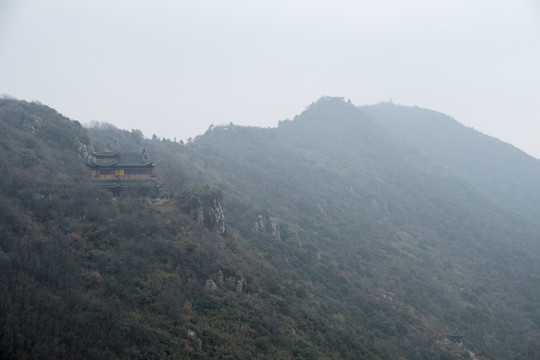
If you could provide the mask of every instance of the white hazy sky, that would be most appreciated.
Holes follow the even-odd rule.
[[[244,1],[240,0],[91,0],[0,0],[0,93],[31,101],[36,100],[52,107],[70,118],[86,123],[94,120],[108,122],[125,129],[140,129],[148,138],[154,133],[161,137],[184,139],[203,133],[209,126],[228,123],[259,126],[275,126],[279,120],[291,118],[323,95],[345,97],[357,105],[372,104],[392,99],[394,103],[429,108],[448,114],[464,124],[513,144],[540,159],[540,3],[536,0],[381,0],[377,1],[313,0]]]

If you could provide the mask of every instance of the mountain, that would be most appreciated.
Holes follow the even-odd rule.
[[[234,226],[248,230],[258,209],[262,209],[288,225],[301,240],[298,246],[305,257],[301,265],[284,256],[279,267],[305,267],[306,281],[320,283],[321,278],[310,278],[324,268],[336,274],[336,279],[347,282],[346,293],[333,293],[343,309],[350,309],[368,294],[392,292],[394,303],[413,309],[425,328],[437,324],[465,329],[474,348],[492,358],[522,352],[508,347],[508,333],[520,334],[509,343],[517,344],[522,341],[525,329],[538,329],[538,314],[533,310],[539,296],[533,288],[537,278],[538,264],[538,225],[531,221],[539,206],[533,201],[540,193],[530,181],[538,168],[539,161],[508,145],[466,128],[444,115],[426,110],[389,105],[393,113],[381,111],[382,105],[360,109],[339,99],[324,97],[293,120],[282,122],[276,130],[235,127],[217,128],[196,140],[194,147],[207,169],[215,170],[205,180],[216,183],[231,197],[226,203],[226,212],[245,218]],[[477,169],[484,154],[489,154],[500,160],[485,159],[483,168]],[[507,198],[529,200],[508,204]],[[364,319],[372,316],[361,309],[357,309]],[[507,339],[497,345],[492,338]],[[526,174],[521,184],[519,174]],[[482,187],[483,182],[495,185]],[[253,203],[251,208],[240,204]]]
[[[409,359],[534,359],[539,357],[540,295],[540,264],[538,212],[537,160],[511,146],[463,126],[447,116],[430,110],[385,104],[357,107],[339,98],[324,97],[291,120],[282,121],[276,129],[227,125],[214,127],[188,144],[158,138],[144,139],[138,130],[125,131],[103,123],[86,129],[44,105],[4,99],[0,101],[1,148],[0,167],[5,175],[0,184],[0,288],[0,354],[4,358],[74,358]],[[95,188],[78,152],[83,144],[103,149],[108,144],[121,152],[146,148],[162,186],[158,194],[147,198],[132,194],[116,195]],[[217,214],[225,214],[226,232],[216,228]],[[452,333],[464,336],[460,344],[449,341]]]
[[[477,190],[501,205],[517,213],[534,221],[539,216],[540,192],[540,185],[537,180],[540,176],[540,161],[526,154],[522,151],[497,139],[484,135],[470,128],[465,127],[446,115],[414,107],[402,107],[387,103],[363,107],[364,111],[417,147],[474,186]]]

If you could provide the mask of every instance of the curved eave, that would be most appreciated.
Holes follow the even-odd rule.
[[[95,156],[97,158],[106,158],[117,157],[121,154],[118,152],[109,152],[99,153],[91,152],[91,155]]]
[[[91,168],[110,168],[117,167],[117,162],[113,162],[111,163],[87,163],[86,165]]]
[[[84,164],[90,168],[107,168],[124,169],[143,168],[147,169],[149,168],[153,168],[157,165],[152,164],[138,165],[132,165],[112,164],[103,164],[89,163]]]
[[[123,168],[152,168],[156,166],[152,163],[144,164],[120,164],[122,163],[118,164],[114,167]]]

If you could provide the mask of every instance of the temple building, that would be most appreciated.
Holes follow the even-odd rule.
[[[103,152],[91,152],[86,160],[85,164],[91,169],[91,176],[99,187],[113,189],[125,189],[129,188],[148,189],[157,187],[156,178],[153,173],[153,169],[156,165],[148,159],[145,148],[139,153],[126,153],[116,152],[107,147],[107,150]]]
[[[463,339],[464,333],[460,332],[456,327],[455,330],[450,334],[449,335],[450,340],[453,342],[457,343],[461,343]]]

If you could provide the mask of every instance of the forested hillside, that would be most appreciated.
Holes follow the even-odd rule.
[[[43,105],[14,100],[0,99],[0,167],[3,175],[0,186],[0,358],[279,359],[488,359],[535,359],[540,357],[540,269],[539,226],[533,221],[540,208],[534,200],[540,195],[533,180],[540,162],[516,149],[458,124],[452,119],[432,111],[385,104],[360,108],[336,98],[322,98],[292,120],[281,121],[277,128],[259,128],[230,125],[213,127],[188,144],[155,137],[146,140],[138,129],[122,130],[107,124],[95,124],[88,129]],[[102,149],[108,144],[118,151],[146,151],[155,163],[160,192],[147,197],[125,192],[117,196],[96,188],[78,152],[82,143]],[[226,231],[219,230],[213,214],[224,209]],[[448,342],[449,334],[457,328],[464,334],[462,344]]]
[[[435,150],[431,153],[389,121],[380,120],[374,111],[364,111],[340,99],[323,98],[293,120],[281,122],[277,129],[263,129],[228,126],[214,129],[198,139],[193,146],[208,170],[208,181],[217,183],[230,196],[225,210],[238,216],[230,217],[237,227],[248,231],[257,211],[266,211],[291,229],[298,246],[297,255],[276,258],[280,265],[305,274],[307,283],[325,283],[321,296],[333,297],[348,317],[377,333],[375,344],[381,352],[397,357],[394,347],[424,346],[434,339],[413,330],[457,327],[468,333],[464,344],[489,358],[528,358],[534,352],[539,322],[537,281],[539,272],[538,226],[521,215],[532,203],[504,207],[504,202],[489,196],[490,188],[479,190],[481,183],[493,181],[491,177],[481,178],[481,174],[460,172],[456,164],[471,165],[476,160],[475,147],[500,158],[500,163],[488,158],[485,163],[497,163],[498,179],[517,177],[501,171],[506,168],[512,171],[518,163],[530,164],[531,173],[538,172],[539,161],[470,129],[469,139],[446,131],[446,122],[455,121],[433,111],[395,107],[394,122],[418,117],[427,123],[431,117],[433,131],[418,135],[425,143],[434,137],[446,138],[443,145],[456,143],[458,156],[452,157],[451,151],[440,157]],[[361,301],[376,293],[393,293],[392,310],[382,311],[384,320],[368,311]],[[539,194],[524,181],[523,186],[504,189],[507,195],[514,191],[516,198],[526,190],[532,198]],[[407,317],[398,311],[404,310],[422,325],[402,324]],[[419,130],[411,123],[411,133]],[[472,148],[469,158],[463,155]],[[342,285],[329,291],[335,283]]]
[[[486,136],[470,128],[464,126],[448,116],[436,112],[414,107],[402,107],[387,103],[382,103],[377,105],[363,107],[362,110],[369,114],[393,131],[430,156],[437,159],[438,163],[452,170],[455,175],[461,177],[474,186],[477,190],[490,198],[494,201],[515,212],[534,221],[540,216],[540,184],[537,180],[540,176],[540,161],[526,154],[522,151],[497,139]]]

